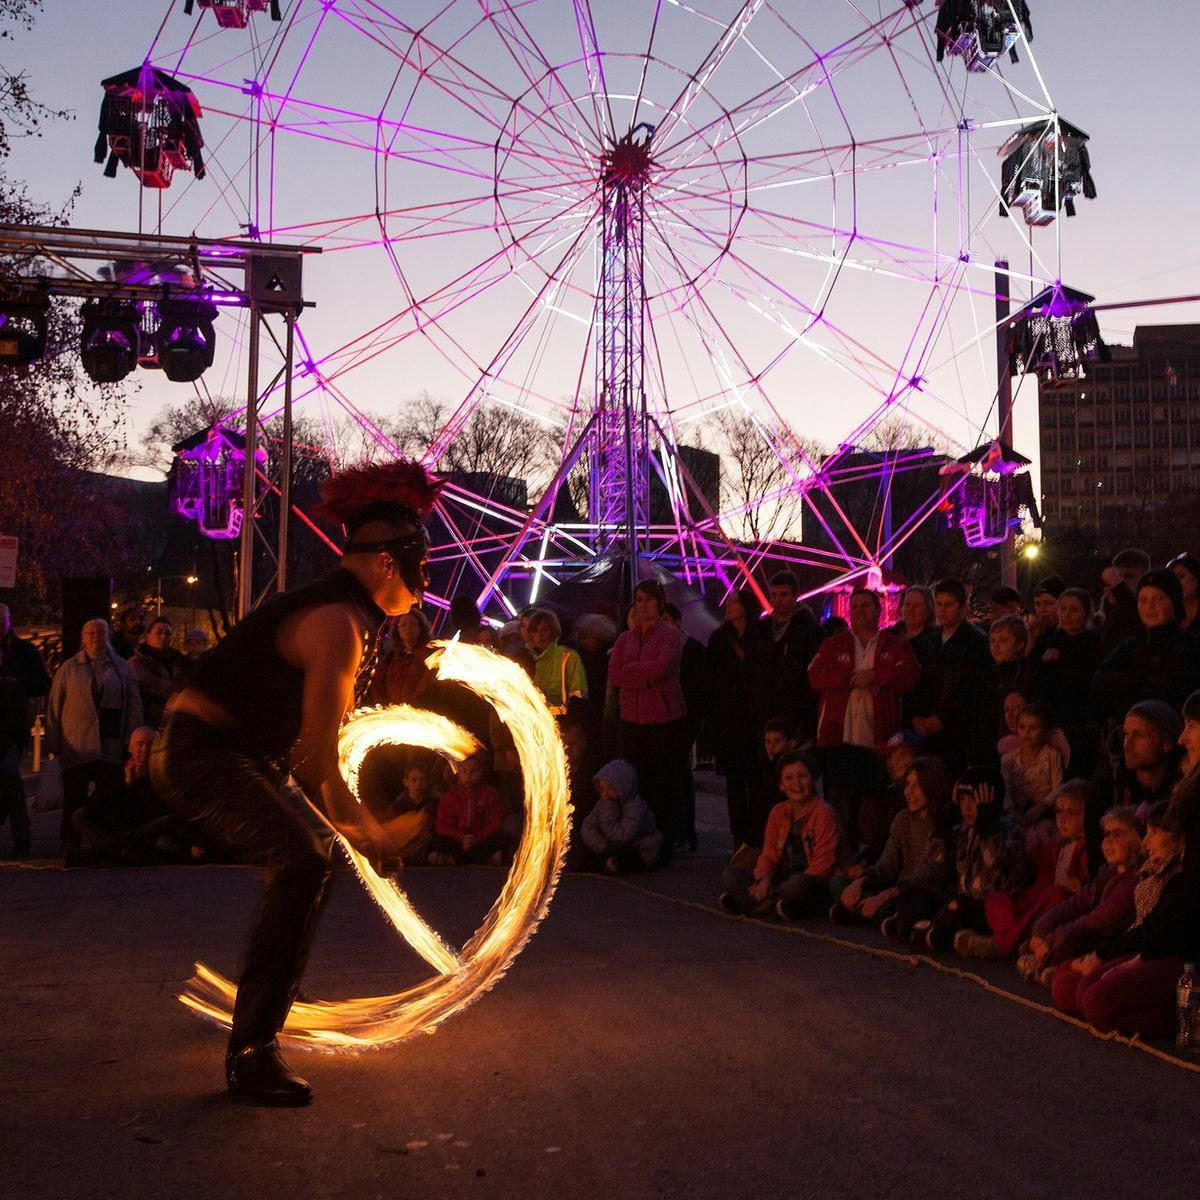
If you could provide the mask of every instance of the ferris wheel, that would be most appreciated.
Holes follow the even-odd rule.
[[[289,0],[270,13],[264,0],[200,0],[192,16],[169,4],[145,62],[189,95],[189,137],[202,130],[204,172],[189,173],[189,148],[160,131],[168,174],[156,177],[159,228],[321,246],[306,286],[319,308],[302,322],[294,395],[330,426],[348,415],[388,454],[397,449],[370,417],[423,390],[447,397],[446,420],[425,455],[433,466],[480,411],[515,410],[554,438],[558,463],[522,505],[493,480],[446,488],[433,556],[449,571],[445,591],[471,591],[502,616],[592,558],[658,558],[684,579],[731,586],[777,564],[817,568],[823,585],[859,579],[888,566],[903,540],[947,503],[944,483],[887,522],[861,520],[840,501],[842,481],[873,484],[882,502],[919,454],[857,455],[874,429],[902,422],[955,457],[995,439],[997,279],[1019,300],[1055,290],[1062,275],[1062,216],[1092,190],[1084,132],[1060,119],[1032,50],[1025,0],[834,0],[818,5],[752,0]],[[697,446],[718,450],[731,423],[769,458],[768,486],[752,495],[718,486]],[[230,321],[224,341],[231,360],[245,351]],[[796,539],[795,514],[823,537]]]

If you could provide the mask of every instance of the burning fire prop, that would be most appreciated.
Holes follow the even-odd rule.
[[[459,952],[449,946],[417,915],[405,893],[393,880],[376,875],[370,864],[339,836],[341,843],[363,884],[398,932],[437,974],[401,993],[379,997],[293,1004],[282,1035],[293,1042],[328,1049],[361,1049],[399,1041],[420,1032],[427,1032],[478,998],[501,978],[545,914],[559,876],[569,833],[570,811],[566,761],[556,723],[537,687],[517,664],[482,647],[440,642],[428,661],[440,679],[461,683],[492,704],[512,735],[521,763],[525,786],[525,826],[514,864],[497,900],[472,938]],[[358,797],[358,772],[369,750],[382,745],[409,745],[431,749],[460,762],[478,746],[471,734],[440,715],[404,705],[357,710],[348,717],[339,734],[340,767],[350,789]],[[180,999],[186,1006],[228,1028],[236,994],[236,984],[199,963]]]

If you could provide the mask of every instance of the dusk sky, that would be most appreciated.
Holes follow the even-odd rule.
[[[891,47],[868,38],[852,58],[833,52],[900,5],[782,0],[761,7],[675,132],[682,146],[652,200],[648,279],[655,346],[649,386],[683,424],[731,402],[777,412],[798,432],[832,445],[848,437],[916,365],[929,390],[904,400],[908,415],[959,447],[973,445],[993,399],[992,351],[978,333],[990,310],[988,262],[1004,253],[1032,287],[1057,275],[1061,236],[1061,278],[1106,303],[1199,292],[1197,136],[1196,7],[1191,1],[1033,0],[1034,57],[1055,108],[1088,133],[1099,196],[1026,243],[1024,226],[995,215],[996,148],[1012,129],[983,129],[960,158],[952,106],[983,123],[1034,116],[1045,98],[1029,57],[1002,69],[1014,92],[993,76],[968,76],[956,59],[938,76],[929,59],[933,5],[924,32],[907,20]],[[595,181],[584,142],[594,122],[571,4],[552,0],[519,6],[520,20],[537,49],[520,51],[514,24],[490,26],[466,0],[428,25],[428,45],[451,46],[471,86],[449,87],[436,65],[422,77],[388,11],[418,27],[443,4],[303,0],[286,36],[261,13],[250,31],[219,31],[208,13],[197,27],[177,3],[51,3],[33,31],[3,46],[4,66],[27,71],[37,96],[76,115],[15,146],[9,169],[40,199],[57,204],[82,180],[74,224],[118,230],[158,224],[158,199],[124,169],[111,181],[90,160],[103,77],[135,66],[143,56],[188,78],[202,105],[212,170],[203,182],[181,174],[163,197],[162,233],[239,236],[253,215],[283,241],[319,239],[326,252],[305,279],[316,306],[301,326],[332,387],[305,401],[330,416],[340,393],[361,409],[386,413],[424,389],[454,401],[482,391],[557,422],[589,365],[587,338],[595,254],[583,197]],[[659,121],[739,5],[592,1],[617,132],[625,131],[656,9],[660,10],[639,118]],[[281,112],[272,189],[269,154],[261,155],[255,205],[242,80],[258,76],[254,46],[275,37],[266,91],[296,102]],[[143,372],[129,402],[128,437],[135,443],[150,413],[189,392]],[[1200,305],[1102,314],[1108,338],[1128,341],[1135,323],[1200,321]],[[242,372],[234,316],[225,313],[211,391],[237,393]],[[944,319],[928,317],[933,273],[947,286],[959,246],[979,265],[965,273]],[[820,53],[832,73],[798,98],[779,84]],[[1032,383],[1021,392],[1015,441],[1027,453],[1036,449]],[[405,310],[405,285],[440,314],[436,330],[417,330]],[[388,210],[395,265],[377,243],[376,206]],[[359,365],[380,343],[351,342],[389,321],[387,351]],[[476,293],[459,308],[444,286],[467,274]],[[538,306],[523,338],[508,338],[535,297]],[[531,92],[538,55],[558,70]],[[852,137],[860,146],[855,180],[843,147]],[[774,99],[752,110],[746,100],[773,88]],[[479,373],[510,344],[484,385]],[[496,206],[493,185],[515,197]],[[376,136],[395,157],[376,156]]]

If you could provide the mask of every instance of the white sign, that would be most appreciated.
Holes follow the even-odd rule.
[[[18,547],[18,540],[15,536],[0,535],[0,588],[15,588]]]

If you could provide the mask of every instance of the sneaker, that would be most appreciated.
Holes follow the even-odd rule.
[[[621,872],[620,864],[618,860],[615,856],[611,856],[604,861],[603,865],[606,872],[612,875],[619,875]]]
[[[776,917],[785,923],[789,923],[793,920],[786,910],[783,899],[775,902],[773,910]]]
[[[718,905],[724,912],[730,915],[737,916],[742,915],[742,908],[734,896],[728,892],[723,892],[718,897]]]
[[[1033,954],[1027,953],[1019,955],[1016,961],[1017,972],[1022,979],[1028,982],[1032,982],[1037,970],[1036,958]]]
[[[962,957],[982,959],[997,959],[1005,957],[998,949],[992,937],[972,930],[960,930],[955,936],[953,946],[955,953]]]
[[[928,949],[928,935],[932,922],[928,920],[923,920],[914,923],[909,936],[910,945],[915,949],[922,952]]]
[[[882,934],[887,937],[895,939],[899,937],[899,929],[897,916],[893,914],[883,920],[879,927]]]
[[[430,851],[427,856],[426,861],[428,865],[433,865],[437,866],[449,863],[450,859],[448,855],[435,851]]]

